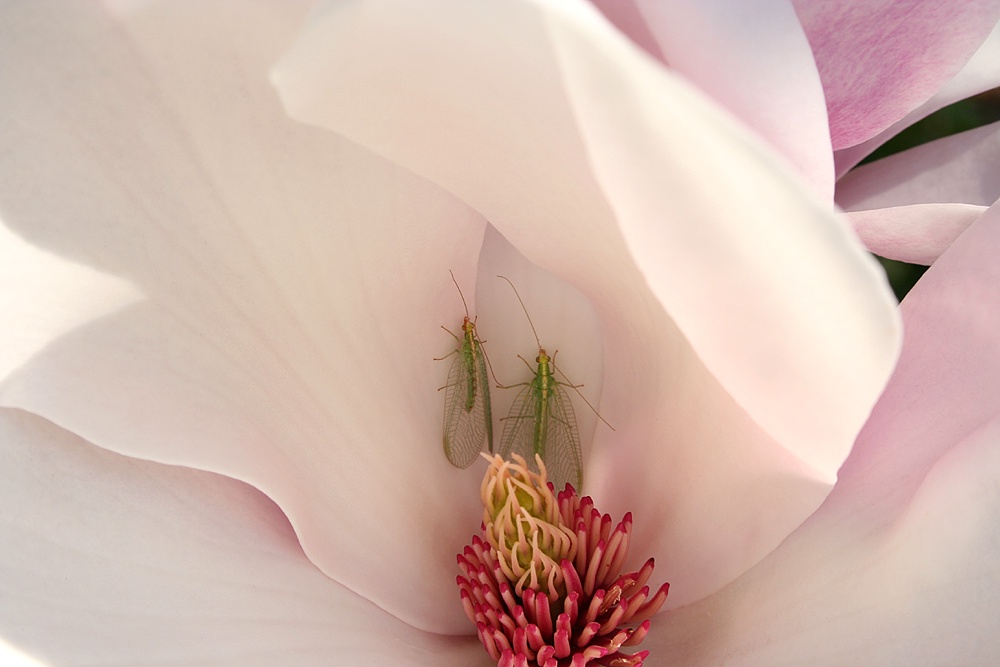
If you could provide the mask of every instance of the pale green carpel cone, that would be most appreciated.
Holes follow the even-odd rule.
[[[536,456],[539,473],[532,472],[523,458],[514,454],[512,462],[493,456],[480,491],[484,508],[482,536],[475,536],[457,560],[462,573],[457,579],[462,603],[488,654],[502,667],[640,667],[648,652],[625,653],[619,649],[638,645],[650,630],[649,619],[664,603],[669,585],[663,584],[653,595],[646,583],[654,568],[651,558],[636,572],[619,574],[628,552],[632,521],[629,513],[615,527],[610,516],[599,514],[589,497],[579,498],[571,485],[557,494],[547,480],[544,463]]]
[[[517,464],[495,456],[481,486],[481,498],[484,505],[483,524],[486,528],[484,534],[490,546],[496,553],[499,566],[507,580],[513,583],[516,594],[521,595],[525,588],[546,592],[551,600],[566,592],[560,562],[565,559],[573,560],[577,551],[577,537],[562,520],[557,500],[545,479],[544,464],[540,464],[541,475],[530,471],[522,458],[516,455]]]

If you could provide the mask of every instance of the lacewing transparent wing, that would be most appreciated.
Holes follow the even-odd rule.
[[[443,433],[443,445],[446,456],[453,465],[464,469],[473,463],[482,449],[483,440],[487,441],[489,452],[493,453],[493,435],[492,412],[485,354],[476,330],[475,322],[469,318],[467,306],[462,328],[462,337],[449,331],[458,343],[458,347],[443,358],[453,357],[445,386]],[[459,294],[466,303],[459,287]]]
[[[500,455],[506,458],[515,452],[531,462],[536,454],[540,455],[546,466],[550,479],[558,491],[568,482],[578,490],[582,488],[582,454],[575,415],[570,398],[566,395],[564,387],[578,391],[577,387],[567,382],[561,382],[555,376],[554,355],[550,357],[542,346],[526,308],[512,282],[504,276],[497,276],[510,284],[527,317],[538,346],[534,376],[530,381],[509,387],[522,386],[504,422],[499,451]]]
[[[524,386],[518,394],[504,423],[499,452],[505,459],[516,453],[533,462],[535,453],[540,455],[546,466],[549,478],[558,491],[567,481],[579,490],[582,486],[582,456],[575,415],[571,401],[562,388],[572,386],[557,380],[554,375],[554,360],[540,347],[536,360],[537,368],[531,381],[514,386]]]
[[[477,458],[485,439],[491,454],[493,449],[492,413],[486,364],[481,342],[475,330],[475,324],[466,317],[462,327],[463,334],[459,347],[451,353],[455,357],[452,361],[445,390],[444,431],[443,442],[446,455],[452,464],[460,468],[468,467]]]

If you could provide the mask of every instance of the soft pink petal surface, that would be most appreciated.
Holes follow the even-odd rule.
[[[889,139],[916,122],[945,107],[959,101],[1000,86],[1000,23],[998,23],[987,38],[958,74],[938,90],[933,97],[887,128],[867,141],[835,152],[836,173],[839,178]]]
[[[993,207],[933,265],[901,305],[907,334],[899,366],[840,474],[838,485],[820,510],[759,566],[719,595],[665,617],[649,640],[666,662],[681,665],[833,665],[992,664],[1000,648],[994,624],[1000,607],[1000,422],[1000,391],[996,379],[1000,370],[1000,267],[995,260],[1000,241],[1000,207]]]
[[[3,25],[17,26],[0,44],[1,109],[0,214],[13,232],[50,251],[132,283],[147,298],[117,311],[99,303],[75,320],[94,319],[67,334],[64,321],[3,328],[3,350],[19,338],[16,371],[0,385],[0,402],[40,414],[101,446],[139,457],[220,472],[251,483],[274,499],[289,516],[309,557],[328,575],[413,623],[455,633],[469,628],[449,584],[454,578],[454,556],[478,525],[479,470],[456,471],[441,454],[441,394],[447,368],[435,360],[455,346],[440,326],[459,327],[463,310],[447,273],[451,267],[471,293],[485,222],[451,195],[343,140],[287,119],[266,79],[266,70],[301,18],[302,7],[289,3],[190,3],[141,7],[124,23],[113,23],[89,4],[35,3],[4,7]],[[28,258],[3,270],[4,322],[45,300],[57,307],[81,292],[65,279],[75,268],[39,273]]]
[[[930,3],[917,0],[854,0],[835,2],[792,0],[812,47],[826,95],[833,148],[840,149],[868,140],[925,102],[959,72],[988,36],[1000,17],[1000,5],[994,0],[966,0],[948,3]]]
[[[860,211],[886,207],[933,203],[957,203],[988,207],[1000,197],[1000,122],[992,124],[933,141],[856,168],[838,182],[837,203],[847,211]]]
[[[823,199],[830,199],[833,189],[833,169],[825,97],[810,47],[790,0],[778,0],[748,4],[721,1],[690,2],[686,0],[598,0],[594,4],[631,39],[689,80],[766,139],[800,171]]]
[[[285,516],[270,500],[245,484],[209,473],[137,460],[100,449],[39,418],[18,411],[0,410],[0,578],[0,642],[50,667],[97,665],[142,665],[295,666],[342,664],[377,666],[392,664],[464,667],[478,662],[483,652],[475,638],[447,638],[418,631],[326,577],[306,559]]]
[[[837,201],[851,216],[858,233],[872,251],[884,256],[911,262],[929,264],[988,206],[1000,198],[1000,122],[934,141],[856,168],[838,182]]]
[[[637,524],[636,558],[652,551],[671,580],[673,604],[690,601],[722,584],[770,550],[824,495],[892,366],[897,338],[894,310],[879,274],[842,222],[809,194],[768,151],[693,90],[636,49],[587,4],[461,3],[441,1],[414,8],[378,2],[324,4],[274,75],[287,105],[297,116],[343,133],[443,186],[482,213],[524,259],[575,288],[592,304],[601,327],[603,379],[598,410],[618,431],[597,426],[592,447],[584,444],[589,490],[609,511],[633,510]],[[498,325],[492,322],[490,338],[525,337],[525,322],[516,309]],[[477,289],[482,317],[490,289],[510,304],[509,288],[481,273]],[[533,300],[532,311],[557,308],[561,300],[550,292],[550,301]],[[561,347],[551,328],[540,327],[544,346]],[[489,263],[493,248],[488,236],[482,260]]]
[[[972,224],[984,213],[986,207],[962,204],[920,204],[909,206],[899,206],[854,212],[847,214],[857,233],[871,252],[890,259],[921,265],[930,265]]]

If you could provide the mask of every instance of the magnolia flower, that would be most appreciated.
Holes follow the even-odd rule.
[[[940,258],[909,303],[903,361],[869,419],[894,364],[899,341],[897,315],[877,270],[805,169],[796,170],[678,75],[657,64],[590,7],[578,3],[428,4],[420,9],[365,3],[330,7],[298,38],[305,8],[295,3],[142,3],[109,8],[41,2],[3,8],[2,70],[0,211],[4,328],[0,354],[3,475],[0,635],[11,651],[44,663],[405,664],[489,664],[459,602],[455,557],[479,525],[480,468],[458,472],[440,451],[440,358],[451,341],[438,327],[462,321],[448,269],[464,284],[499,376],[514,375],[533,341],[517,307],[492,277],[501,272],[519,284],[540,335],[560,347],[559,365],[618,430],[598,429],[595,416],[581,412],[586,491],[616,517],[632,511],[632,547],[638,560],[653,554],[672,594],[648,635],[649,663],[909,661],[930,651],[966,664],[995,649],[987,621],[995,608],[990,431],[996,276],[985,260],[996,230],[992,209]],[[941,592],[934,609],[909,607],[932,591]],[[335,128],[336,133],[295,122],[286,112]],[[957,308],[972,294],[981,308]]]

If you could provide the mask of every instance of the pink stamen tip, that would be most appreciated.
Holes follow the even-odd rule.
[[[467,592],[463,590],[461,593],[461,599],[464,611],[470,620],[475,623],[477,619],[477,614],[470,598]]]
[[[576,594],[578,597],[584,594],[583,586],[576,568],[571,561],[564,559],[560,564],[563,574],[563,581],[566,588],[567,595],[571,595]]]
[[[531,624],[526,627],[525,632],[530,648],[536,653],[541,650],[545,645],[545,639],[537,625]]]
[[[537,459],[537,473],[516,455],[511,462],[494,457],[481,490],[485,508],[481,531],[455,560],[462,575],[455,577],[464,611],[477,628],[477,634],[490,657],[503,667],[639,667],[649,652],[619,653],[620,647],[637,645],[650,633],[649,617],[663,605],[668,589],[665,584],[652,596],[646,583],[654,569],[651,558],[636,572],[621,574],[631,542],[632,515],[628,512],[617,525],[610,516],[599,513],[590,497],[580,498],[569,484],[557,494],[547,480],[544,463]],[[623,625],[640,623],[634,630]]]
[[[585,625],[583,630],[579,634],[575,642],[578,647],[584,647],[590,644],[592,640],[596,637],[600,629],[600,623],[592,622]]]
[[[507,582],[501,582],[499,586],[499,592],[507,608],[512,609],[519,606],[511,587]]]
[[[500,623],[503,627],[505,634],[509,636],[517,631],[519,627],[510,616],[506,614],[502,614],[499,618]]]
[[[587,568],[583,581],[584,592],[591,595],[597,587],[597,577],[606,546],[606,542],[602,539],[597,544],[591,557],[592,559]]]
[[[575,623],[579,616],[579,593],[574,592],[567,596],[564,602],[564,609],[563,613],[567,615],[570,619],[571,623]]]
[[[486,627],[484,623],[484,628],[478,633],[480,640],[483,644],[488,654],[494,660],[499,660],[502,654],[501,650],[497,645],[493,634],[490,628]]]
[[[585,649],[582,654],[587,661],[605,657],[609,654],[609,650],[604,647],[593,645]]]
[[[646,620],[637,627],[625,642],[623,642],[622,646],[636,646],[642,642],[648,634],[651,624],[649,620]]]
[[[635,615],[636,618],[648,618],[657,613],[665,602],[668,595],[669,587],[669,583],[664,583],[653,597],[640,608]]]
[[[613,631],[622,623],[622,619],[627,609],[627,602],[622,600],[622,603],[614,607],[607,619],[601,626],[601,634],[606,634]]]
[[[644,603],[648,597],[649,591],[648,587],[644,587],[634,596],[626,598],[624,602],[627,602],[627,611],[622,620],[623,623],[627,623],[632,621],[634,616],[641,610]]]
[[[585,618],[588,622],[596,620],[601,615],[604,604],[605,594],[605,590],[599,590],[592,596]]]
[[[518,628],[513,635],[513,650],[519,655],[523,655],[533,660],[536,654],[529,646],[526,633],[523,628]]]
[[[623,595],[631,595],[633,590],[645,586],[654,568],[654,559],[650,557],[638,572],[627,575],[632,581],[627,586],[623,586]]]
[[[569,629],[559,629],[554,633],[553,640],[553,645],[555,650],[554,657],[559,658],[565,658],[571,655],[572,650],[570,642],[570,634]]]
[[[549,634],[551,631],[551,613],[548,596],[543,592],[536,595],[536,623],[544,634]]]

